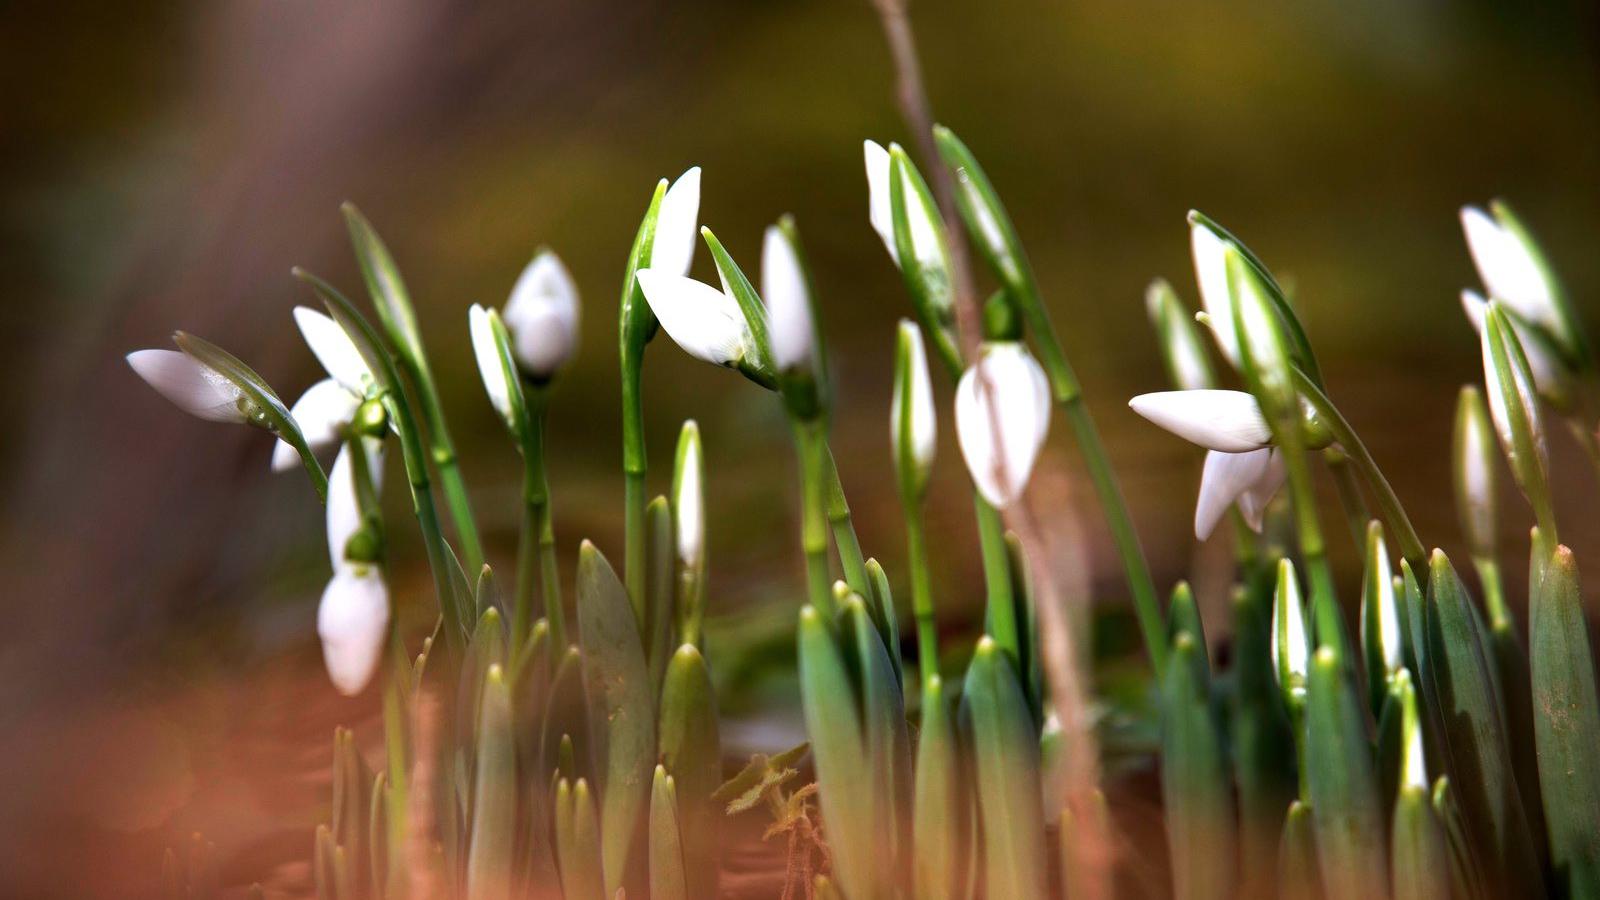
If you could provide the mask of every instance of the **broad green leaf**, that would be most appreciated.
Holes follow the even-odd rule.
[[[1296,791],[1295,749],[1286,712],[1273,675],[1268,633],[1270,626],[1265,608],[1271,596],[1270,584],[1259,578],[1254,585],[1236,593],[1233,603],[1235,636],[1230,724],[1240,816],[1240,856],[1242,889],[1250,896],[1271,896],[1276,879],[1283,817]]]
[[[673,631],[675,620],[676,551],[672,513],[666,497],[658,496],[646,508],[647,537],[647,576],[643,615],[636,609],[653,689],[658,695],[672,649],[677,643]]]
[[[981,823],[984,897],[1006,900],[1046,896],[1046,860],[1037,738],[1021,687],[1009,658],[990,637],[980,639],[966,678],[965,697],[971,723],[976,789]]]
[[[471,838],[467,867],[466,900],[508,900],[512,895],[513,851],[516,823],[517,794],[515,749],[512,734],[512,707],[510,690],[500,665],[494,663],[485,674],[477,728],[477,754]]]
[[[1491,300],[1483,325],[1481,339],[1487,399],[1492,421],[1516,482],[1532,506],[1540,528],[1553,540],[1558,540],[1549,483],[1549,461],[1535,384],[1527,358],[1506,311],[1498,300]]]
[[[706,660],[694,645],[686,643],[680,646],[667,666],[660,700],[659,755],[674,776],[690,897],[713,897],[717,895],[720,853],[719,828],[721,817],[711,797],[718,789],[721,778],[721,750],[715,693]]]
[[[579,633],[583,651],[584,679],[593,714],[590,727],[602,729],[606,752],[600,821],[603,827],[602,850],[607,896],[615,893],[625,878],[637,826],[645,812],[656,749],[654,697],[639,629],[626,591],[605,557],[587,540],[580,547],[576,584]],[[595,735],[597,745],[603,737]]]
[[[1559,890],[1573,897],[1600,897],[1600,775],[1595,756],[1600,747],[1600,696],[1597,692],[1593,657],[1574,558],[1568,547],[1558,545],[1539,569],[1541,577],[1531,586],[1530,605],[1531,685],[1539,772],[1552,866]]]
[[[649,813],[649,879],[651,900],[686,900],[689,895],[687,886],[686,861],[678,813],[678,803],[673,779],[664,766],[657,765],[654,772]]]
[[[1451,882],[1461,895],[1472,900],[1486,900],[1490,897],[1489,880],[1484,868],[1490,863],[1475,852],[1463,811],[1457,801],[1457,795],[1448,776],[1440,776],[1435,780],[1431,794],[1431,803],[1436,817],[1444,834],[1450,864]]]
[[[853,594],[842,604],[842,640],[852,643],[860,675],[863,729],[868,764],[871,768],[875,810],[874,822],[880,827],[878,866],[881,892],[892,893],[894,885],[906,883],[902,873],[908,872],[910,843],[909,814],[912,789],[910,751],[903,696],[891,659],[860,595]]]
[[[1205,634],[1199,611],[1188,582],[1180,581],[1174,587],[1169,605],[1167,627],[1167,637],[1169,644],[1175,643],[1180,635],[1188,633],[1198,650],[1187,654],[1191,665],[1196,667],[1191,677],[1202,685],[1208,684],[1211,674],[1207,655]]]
[[[898,616],[888,578],[882,567],[875,558],[868,558],[865,563],[868,577],[868,593],[864,596],[868,601],[874,624],[878,629],[886,650],[890,656],[897,681],[903,686],[903,665]]]
[[[916,897],[928,900],[956,900],[962,896],[963,874],[970,824],[967,820],[968,804],[963,790],[961,760],[949,702],[945,696],[941,677],[933,675],[925,686],[921,700],[921,724],[916,757],[913,815],[913,874]]]
[[[1378,897],[1384,894],[1387,876],[1383,840],[1384,826],[1360,701],[1346,675],[1347,669],[1331,647],[1323,646],[1314,654],[1309,671],[1307,698],[1306,776],[1324,888],[1330,897]]]
[[[1413,786],[1408,786],[1400,790],[1395,806],[1390,840],[1391,852],[1390,873],[1393,900],[1450,900],[1450,868],[1444,834],[1430,803],[1427,790]]]
[[[389,250],[368,221],[353,204],[345,203],[341,207],[363,277],[383,325],[395,344],[408,359],[419,360],[423,357],[422,340],[408,292]]]
[[[1041,643],[1039,633],[1032,575],[1025,552],[1017,535],[1009,531],[1004,534],[1007,566],[1011,587],[1010,596],[1015,621],[1019,623],[1023,633],[1019,653],[1018,672],[1033,715],[1036,730],[1041,727],[1045,717],[1043,672],[1040,654]]]
[[[557,784],[554,796],[554,812],[557,853],[560,872],[562,894],[565,900],[605,900],[609,895],[604,889],[599,828],[593,799],[586,781],[580,778],[574,783],[563,778]]]
[[[876,872],[881,863],[876,849],[886,830],[877,826],[872,770],[865,756],[865,742],[856,691],[832,630],[814,607],[808,605],[799,610],[798,649],[802,704],[816,769],[822,817],[833,855],[835,877],[853,900],[873,900]]]
[[[1161,783],[1167,837],[1172,859],[1174,896],[1180,900],[1226,900],[1236,890],[1234,812],[1222,735],[1211,705],[1204,647],[1193,633],[1181,630],[1172,641],[1168,664],[1162,679],[1162,728]],[[1182,583],[1174,597],[1189,593]]]
[[[740,308],[753,338],[755,359],[742,362],[740,372],[763,387],[776,390],[777,385],[775,369],[772,360],[766,308],[757,291],[738,265],[709,228],[701,227],[701,233],[711,253],[718,272],[732,297]]]
[[[1303,900],[1316,900],[1322,896],[1320,871],[1312,808],[1304,801],[1296,800],[1290,804],[1284,820],[1278,862],[1278,896]]]

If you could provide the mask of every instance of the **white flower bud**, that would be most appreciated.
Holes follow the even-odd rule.
[[[999,509],[1007,506],[1022,494],[1048,431],[1052,395],[1045,373],[1021,343],[1007,341],[986,344],[980,352],[979,361],[964,373],[957,387],[955,413],[958,440],[971,476],[986,500]]]
[[[1490,296],[1504,302],[1526,320],[1543,326],[1558,335],[1563,333],[1564,322],[1555,300],[1555,290],[1548,280],[1531,247],[1516,233],[1478,207],[1466,206],[1461,209],[1460,216],[1468,246],[1479,275]]]
[[[704,517],[703,470],[701,443],[697,424],[693,420],[685,421],[681,434],[677,456],[673,489],[673,509],[676,520],[676,536],[680,560],[687,569],[697,570],[703,558],[705,533]]]
[[[1211,321],[1211,328],[1225,357],[1236,367],[1240,364],[1240,355],[1233,314],[1235,302],[1229,283],[1226,256],[1228,242],[1209,226],[1191,216],[1190,232],[1192,256],[1203,307]]]
[[[145,349],[128,354],[126,360],[140,377],[171,402],[192,415],[211,421],[231,423],[249,422],[248,410],[249,404],[239,387],[218,372],[182,352],[162,349]]]
[[[1310,644],[1306,626],[1304,607],[1294,565],[1286,558],[1280,560],[1271,627],[1271,655],[1280,686],[1285,692],[1303,697],[1308,670]]]
[[[503,359],[500,341],[494,327],[490,312],[481,306],[474,303],[469,310],[469,330],[474,356],[484,387],[492,406],[509,428],[517,430],[517,410],[513,400],[514,385]]]
[[[578,340],[579,309],[577,288],[570,274],[553,251],[541,250],[524,269],[517,281],[502,314],[503,321],[510,335],[512,353],[520,369],[530,377],[540,381],[549,379],[571,358]]]
[[[909,473],[915,486],[919,489],[925,485],[934,460],[937,431],[936,413],[924,344],[920,328],[914,322],[902,319],[898,327],[897,365],[893,393],[890,428],[892,445],[897,465],[910,464],[915,470]]]
[[[942,222],[937,209],[918,187],[910,170],[910,159],[906,158],[901,182],[914,256],[925,267],[947,268]],[[895,236],[890,177],[892,169],[890,151],[868,139],[863,145],[865,167],[869,193],[869,221],[897,265],[901,265]]]
[[[805,275],[795,248],[781,228],[774,225],[767,228],[764,236],[761,272],[762,287],[761,294],[767,308],[769,323],[769,335],[774,365],[780,372],[812,367],[814,339],[811,300]]]
[[[376,565],[338,567],[323,593],[318,612],[317,626],[323,649],[325,664],[331,681],[343,695],[359,694],[370,681],[378,666],[390,616],[388,590],[381,573]]]

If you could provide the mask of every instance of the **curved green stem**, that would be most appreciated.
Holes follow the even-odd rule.
[[[647,579],[645,513],[646,502],[645,481],[647,462],[643,429],[641,378],[644,344],[624,339],[621,360],[623,466],[625,485],[625,583],[636,614],[641,622]]]
[[[1021,651],[1021,634],[1015,613],[1014,593],[1003,521],[999,512],[975,490],[974,502],[986,587],[986,620],[988,633],[1019,668],[1024,657]]]
[[[441,530],[433,500],[423,445],[408,403],[398,388],[384,395],[387,411],[396,426],[402,448],[402,456],[413,503],[413,510],[419,524],[442,615],[450,625],[444,629],[447,649],[454,655],[461,650],[468,625],[463,616],[450,575],[450,567],[455,564]]]
[[[1417,572],[1427,572],[1427,554],[1420,539],[1388,481],[1353,428],[1323,391],[1304,373],[1296,369],[1293,373],[1293,383],[1302,398],[1308,402],[1360,473],[1373,493],[1381,516],[1394,536],[1401,554]]]
[[[1307,571],[1317,646],[1329,645],[1335,649],[1344,665],[1350,666],[1352,657],[1325,548],[1309,466],[1296,422],[1289,427],[1276,429],[1274,434],[1285,462],[1302,557]]]
[[[802,525],[801,540],[806,562],[809,601],[829,624],[833,622],[834,611],[828,555],[828,528],[826,512],[827,472],[828,454],[824,427],[820,420],[794,422],[802,483]]]
[[[1365,501],[1361,493],[1358,476],[1353,470],[1347,455],[1337,447],[1328,447],[1323,452],[1324,462],[1332,475],[1354,544],[1359,550],[1365,546],[1366,527],[1370,518]]]
[[[845,580],[852,590],[865,597],[870,595],[869,583],[863,555],[830,446],[825,443],[823,449],[825,454],[827,498],[827,517],[830,524]]]
[[[1146,651],[1157,676],[1165,670],[1166,645],[1164,620],[1149,567],[1115,474],[1096,428],[1074,380],[1071,391],[1061,400],[1085,461],[1127,578]]]
[[[516,594],[512,618],[512,635],[517,646],[526,638],[533,621],[535,577],[536,570],[542,594],[542,611],[548,623],[554,647],[565,647],[564,610],[556,558],[552,511],[544,449],[544,429],[545,407],[542,388],[527,391],[528,407],[523,449],[524,470],[522,527],[519,540]]]
[[[928,566],[926,531],[920,500],[907,498],[903,502],[906,524],[913,613],[917,632],[919,669],[922,687],[926,690],[932,679],[939,676],[937,631],[931,589],[931,577]]]

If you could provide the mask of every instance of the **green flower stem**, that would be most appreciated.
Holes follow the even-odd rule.
[[[1285,462],[1301,551],[1307,572],[1317,647],[1332,646],[1343,661],[1351,658],[1323,537],[1308,463],[1297,423],[1291,427],[1278,429],[1275,435]]]
[[[518,552],[518,565],[515,600],[512,617],[512,634],[515,645],[519,646],[527,636],[533,620],[533,597],[537,570],[542,592],[543,613],[548,622],[553,647],[566,647],[564,612],[557,566],[552,513],[544,450],[544,424],[546,401],[544,388],[536,387],[528,391],[527,423],[522,451],[524,462],[523,513]]]
[[[1514,620],[1505,599],[1503,581],[1498,563],[1493,557],[1473,557],[1473,563],[1479,577],[1490,622],[1496,629],[1508,626],[1515,629]]]
[[[834,541],[846,582],[854,592],[869,597],[869,582],[863,555],[830,446],[824,443],[827,487],[827,517],[832,529]]]
[[[1427,554],[1418,535],[1389,483],[1354,430],[1332,402],[1306,374],[1295,368],[1292,382],[1302,398],[1309,404],[1363,478],[1374,495],[1380,514],[1396,540],[1401,554],[1416,571],[1425,571],[1427,563]]]
[[[1323,459],[1333,477],[1337,491],[1355,546],[1359,548],[1365,546],[1367,524],[1371,519],[1360,488],[1359,477],[1352,467],[1346,454],[1338,447],[1328,447],[1323,452]]]
[[[412,374],[416,382],[430,441],[430,456],[438,472],[442,493],[461,545],[465,570],[474,574],[481,570],[485,560],[481,540],[470,506],[465,482],[459,468],[456,452],[447,428],[442,407],[428,367],[423,361]]]
[[[1013,586],[1011,581],[1009,557],[1005,538],[1003,521],[999,512],[975,491],[974,504],[986,583],[987,605],[987,630],[998,646],[1011,657],[1012,663],[1020,669],[1022,659],[1020,626],[1016,619]]]
[[[937,629],[933,605],[927,550],[926,529],[919,498],[905,498],[903,502],[907,533],[908,557],[911,579],[913,617],[916,624],[919,668],[924,695],[932,681],[939,677]]]
[[[396,424],[402,448],[402,456],[413,502],[413,510],[419,524],[442,615],[450,625],[444,629],[447,647],[453,656],[462,649],[465,625],[450,576],[451,554],[442,533],[434,504],[424,449],[408,404],[398,387],[384,395],[389,415]]]
[[[384,822],[388,864],[385,876],[385,896],[404,897],[407,878],[410,874],[406,865],[408,834],[408,792],[411,760],[408,752],[409,728],[406,709],[409,690],[410,666],[403,643],[399,635],[397,617],[391,616],[390,637],[391,660],[384,686],[382,714],[386,752],[385,805]]]
[[[827,477],[829,455],[824,424],[820,419],[806,421],[797,420],[794,424],[802,479],[802,547],[806,561],[809,601],[830,625],[834,620],[835,605],[833,601],[828,554]]]
[[[1071,371],[1067,368],[1065,377],[1070,379],[1070,390],[1065,393],[1058,390],[1057,395],[1073,429],[1079,447],[1087,466],[1128,580],[1147,653],[1158,676],[1164,671],[1166,646],[1163,618],[1148,564],[1116,477],[1098,432]],[[1060,365],[1065,366],[1064,356]]]
[[[624,558],[625,584],[637,614],[642,612],[647,580],[645,514],[646,503],[645,480],[647,465],[643,427],[641,378],[644,344],[624,339],[622,348],[623,466],[625,485],[625,553]]]

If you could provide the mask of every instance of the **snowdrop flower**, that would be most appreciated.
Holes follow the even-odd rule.
[[[1242,453],[1267,447],[1271,441],[1271,432],[1255,398],[1247,392],[1215,389],[1150,392],[1129,400],[1129,406],[1146,419],[1195,444],[1224,453]]]
[[[726,290],[719,290],[699,281],[666,271],[650,268],[637,271],[637,279],[651,308],[661,325],[679,346],[694,357],[718,365],[734,368],[756,353],[753,336],[737,302]]]
[[[496,313],[474,303],[469,309],[469,333],[476,363],[491,405],[514,434],[520,433],[521,411],[523,404],[521,389],[510,369],[510,361],[506,356],[511,352],[509,337],[505,333]]]
[[[897,363],[891,411],[891,442],[897,467],[901,470],[901,478],[918,496],[925,487],[934,459],[937,430],[936,416],[926,355],[921,331],[915,323],[902,319],[898,325]]]
[[[555,253],[541,249],[520,275],[503,310],[502,319],[509,333],[514,360],[522,372],[535,381],[548,381],[572,357],[578,338],[579,312],[577,288],[570,274]],[[694,192],[698,193],[698,169],[695,173]],[[692,234],[694,213],[691,209],[689,228]],[[668,241],[670,245],[677,238],[674,234]],[[667,253],[680,252],[673,248]]]
[[[703,559],[705,538],[702,452],[698,426],[694,419],[684,422],[679,442],[674,477],[672,506],[675,517],[675,528],[679,558],[687,570],[698,570]]]
[[[1310,642],[1306,627],[1304,606],[1293,563],[1287,558],[1280,560],[1272,616],[1270,649],[1274,667],[1281,688],[1295,700],[1303,700],[1308,671]]]
[[[769,332],[774,366],[781,372],[813,367],[814,358],[814,328],[810,292],[805,273],[794,244],[778,225],[767,227],[764,235],[761,270],[761,294],[766,304],[770,321]]]
[[[696,166],[690,168],[671,185],[664,195],[659,207],[653,241],[648,265],[640,267],[685,277],[690,270],[698,236],[697,224],[701,183],[701,168]]]
[[[1557,289],[1537,256],[1538,251],[1525,236],[1514,229],[1498,208],[1494,217],[1475,205],[1461,208],[1460,217],[1469,249],[1480,277],[1490,296],[1503,301],[1523,319],[1549,329],[1552,334],[1565,335],[1566,323],[1556,300]]]
[[[372,678],[380,657],[390,613],[388,589],[377,565],[363,564],[338,568],[324,590],[319,607],[317,628],[323,649],[325,664],[332,682],[341,693],[351,696],[360,693]]]
[[[1571,375],[1543,330],[1531,325],[1512,307],[1508,317],[1524,350],[1539,394],[1558,408],[1565,407],[1570,396]],[[1481,339],[1488,307],[1488,300],[1476,291],[1465,289],[1459,294],[1463,310],[1468,320]]]
[[[1505,309],[1497,299],[1490,303],[1481,337],[1486,393],[1491,421],[1519,486],[1529,498],[1545,531],[1554,532],[1548,485],[1548,454],[1533,376]]]
[[[958,440],[973,481],[987,501],[998,508],[1006,507],[1022,494],[1049,429],[1051,394],[1046,374],[1021,343],[1013,341],[990,342],[981,347],[979,361],[964,373],[956,390],[955,413]]]
[[[1454,486],[1462,530],[1475,557],[1492,557],[1496,546],[1496,517],[1495,468],[1498,454],[1492,425],[1481,395],[1475,386],[1463,386],[1459,396],[1454,432]]]
[[[906,158],[902,171],[902,186],[909,223],[912,249],[917,260],[922,266],[942,270],[947,269],[943,232],[937,209]],[[865,167],[869,193],[869,222],[884,243],[889,254],[898,267],[900,260],[895,234],[891,188],[891,151],[868,139],[863,145]],[[891,149],[898,150],[896,145],[891,144]]]
[[[1156,279],[1147,287],[1146,298],[1147,312],[1157,332],[1166,365],[1174,384],[1181,390],[1207,389],[1214,385],[1215,377],[1195,323],[1170,285],[1163,279]]]
[[[1276,448],[1269,447],[1242,453],[1228,453],[1212,450],[1206,454],[1195,512],[1194,525],[1196,538],[1203,541],[1210,536],[1229,507],[1236,505],[1248,527],[1259,533],[1263,527],[1266,508],[1287,477],[1283,457]]]
[[[318,615],[318,629],[330,678],[340,692],[352,696],[363,689],[376,669],[390,614],[387,588],[376,560],[360,558],[371,552],[352,543],[365,525],[350,444],[343,445],[330,474],[326,517],[328,542],[334,573],[322,595]],[[381,441],[363,438],[363,452],[367,454],[368,471],[375,489],[381,480]]]
[[[368,392],[376,384],[369,367],[351,339],[331,317],[321,312],[302,306],[294,309],[295,320],[308,346],[330,377],[315,383],[303,393],[290,410],[308,445],[314,450],[322,450],[337,443],[354,418]],[[285,471],[299,464],[298,453],[290,444],[280,439],[275,446],[270,465],[273,471]]]
[[[1191,251],[1202,303],[1219,347],[1232,365],[1238,368],[1241,359],[1233,315],[1234,299],[1229,284],[1226,256],[1229,243],[1208,224],[1191,213],[1190,218]]]
[[[238,386],[219,372],[183,352],[163,349],[146,349],[129,353],[125,359],[138,375],[165,398],[190,414],[209,421],[243,424],[253,422],[251,403]]]
[[[1374,523],[1367,536],[1368,546],[1369,569],[1366,573],[1360,615],[1360,636],[1363,646],[1377,646],[1382,659],[1373,661],[1383,667],[1383,672],[1369,672],[1370,675],[1387,679],[1403,667],[1403,659],[1398,600],[1393,575],[1381,529]],[[1368,634],[1374,628],[1377,634]]]

